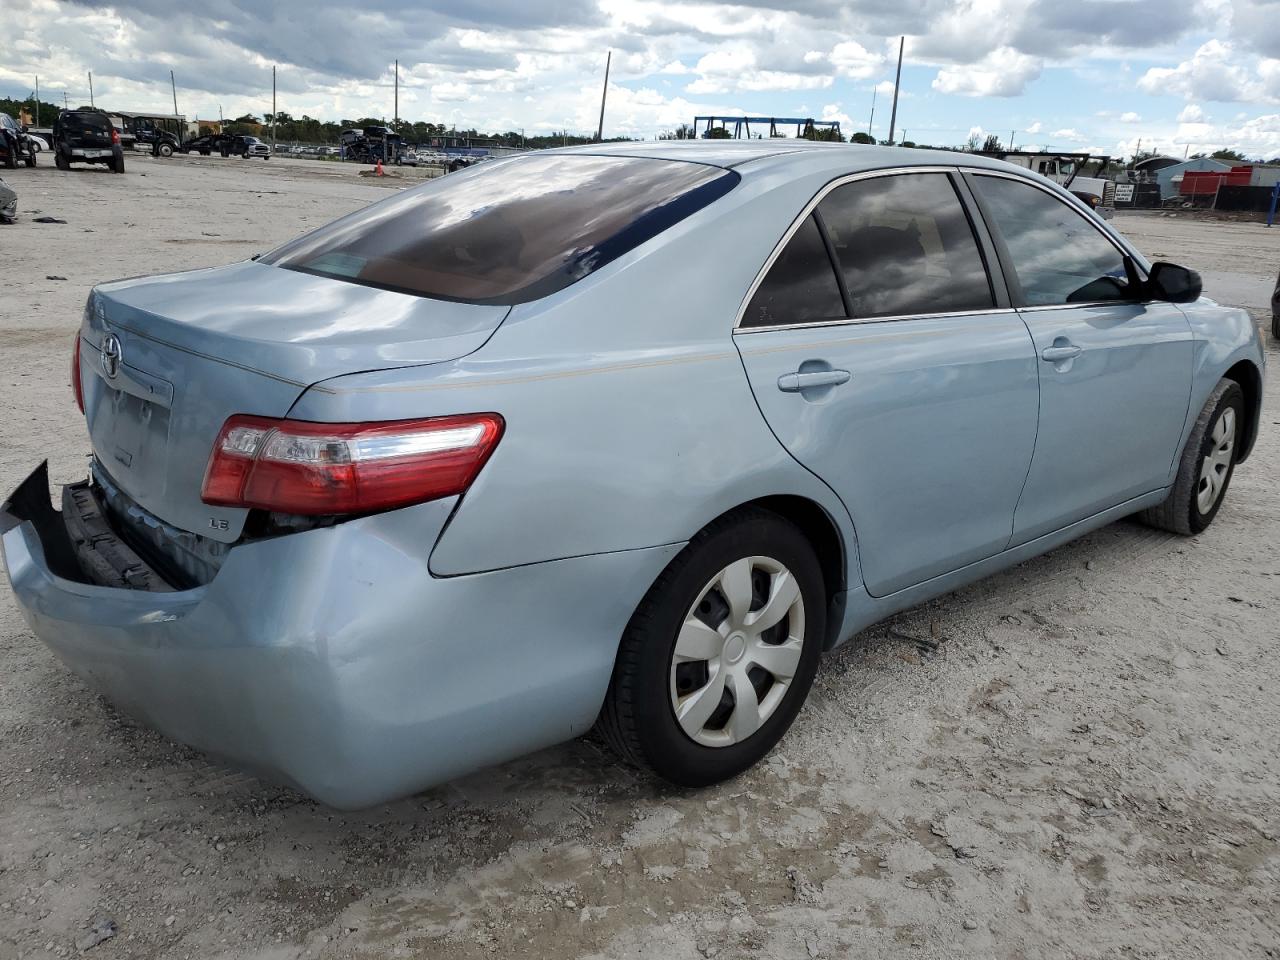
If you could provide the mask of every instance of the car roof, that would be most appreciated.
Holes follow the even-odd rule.
[[[553,149],[545,153],[595,155],[688,161],[736,169],[745,174],[787,166],[806,172],[852,173],[891,167],[931,165],[1009,170],[1013,165],[967,152],[774,138],[748,140],[714,139],[615,142]]]

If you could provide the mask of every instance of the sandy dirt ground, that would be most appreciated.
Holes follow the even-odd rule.
[[[1203,536],[1184,540],[1125,521],[869,630],[826,659],[802,717],[767,762],[734,782],[701,792],[674,790],[619,767],[595,741],[579,740],[358,815],[338,812],[219,765],[128,720],[83,686],[28,632],[6,587],[0,588],[0,958],[75,956],[99,926],[115,934],[85,955],[106,958],[652,957],[657,958],[1259,958],[1280,956],[1280,505],[1280,398],[1270,394],[1255,456],[1238,471],[1218,520]],[[87,440],[67,385],[71,341],[89,287],[108,278],[235,261],[382,195],[392,182],[373,183],[335,164],[131,158],[128,173],[6,170],[20,192],[21,222],[0,229],[0,486],[6,491],[46,456],[56,483],[83,476]],[[1280,266],[1280,228],[1128,215],[1118,221],[1147,251],[1204,270],[1212,293],[1264,309],[1251,290]],[[66,224],[33,224],[35,209]]]

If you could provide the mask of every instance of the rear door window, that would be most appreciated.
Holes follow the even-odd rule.
[[[544,297],[586,276],[724,195],[739,181],[739,174],[722,168],[690,162],[582,155],[548,155],[493,162],[473,172],[442,177],[348,216],[275,250],[260,261],[281,267],[434,298],[493,304],[514,304]]]
[[[818,205],[818,213],[828,232],[848,292],[851,315],[860,319],[962,312],[993,308],[994,298],[984,259],[963,205],[949,177],[943,173],[914,173],[883,176],[850,182],[832,190]]]
[[[1003,177],[980,175],[973,177],[974,186],[986,204],[986,214],[1003,237],[1026,305],[1037,306],[1132,300],[1135,295],[1123,253],[1087,220],[1087,215],[1038,187]]]
[[[751,299],[740,323],[741,328],[803,323],[845,318],[845,313],[834,269],[813,215],[805,219],[770,267]]]

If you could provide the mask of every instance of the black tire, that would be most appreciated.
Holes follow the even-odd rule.
[[[125,162],[123,154],[121,153],[114,156],[109,166],[113,173],[122,174],[125,172]]]
[[[696,536],[672,561],[653,584],[631,618],[621,641],[608,693],[596,724],[599,732],[620,758],[680,786],[706,786],[734,777],[761,760],[786,732],[803,704],[816,671],[825,635],[826,594],[820,566],[811,544],[796,526],[774,513],[758,508],[745,508],[721,519]],[[792,573],[802,598],[804,623],[799,661],[780,701],[755,732],[738,742],[722,746],[700,745],[678,723],[671,695],[672,660],[681,626],[709,583],[735,561],[746,557],[768,557]],[[761,601],[760,586],[752,576],[753,611]],[[722,694],[718,702],[724,710],[733,703],[732,694]],[[789,630],[790,614],[778,626]],[[762,692],[752,679],[757,696]]]
[[[64,153],[60,150],[55,150],[55,165],[58,170],[67,171],[70,169],[70,165]]]
[[[1272,321],[1272,337],[1280,341],[1280,314],[1274,314]]]
[[[171,157],[174,151],[172,145],[166,142],[158,145],[157,149],[159,157],[166,158]]]
[[[5,168],[14,169],[18,166],[16,150],[11,147],[6,149]]]
[[[199,151],[200,155],[205,156],[211,156],[211,151],[207,149],[203,149]]]
[[[1179,462],[1178,471],[1170,494],[1164,502],[1139,513],[1139,519],[1152,526],[1183,535],[1195,535],[1206,529],[1214,519],[1225,498],[1233,472],[1245,421],[1245,404],[1243,391],[1235,381],[1225,379],[1220,381],[1208,398],[1193,427]],[[1234,411],[1235,434],[1233,438],[1229,461],[1221,478],[1221,485],[1216,498],[1207,510],[1202,510],[1198,500],[1202,479],[1202,466],[1212,450],[1218,446],[1213,440],[1213,431],[1228,409]]]
[[[28,168],[33,168],[37,166],[37,161],[36,152],[34,148],[29,151],[25,161],[25,163]]]

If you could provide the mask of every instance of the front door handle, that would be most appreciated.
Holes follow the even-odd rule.
[[[1045,348],[1040,354],[1044,361],[1057,363],[1074,359],[1082,354],[1084,348],[1067,342],[1061,342]]]
[[[785,374],[779,377],[777,384],[780,391],[790,393],[802,392],[811,388],[830,387],[841,385],[852,377],[848,370],[830,369],[826,370],[802,371]]]

